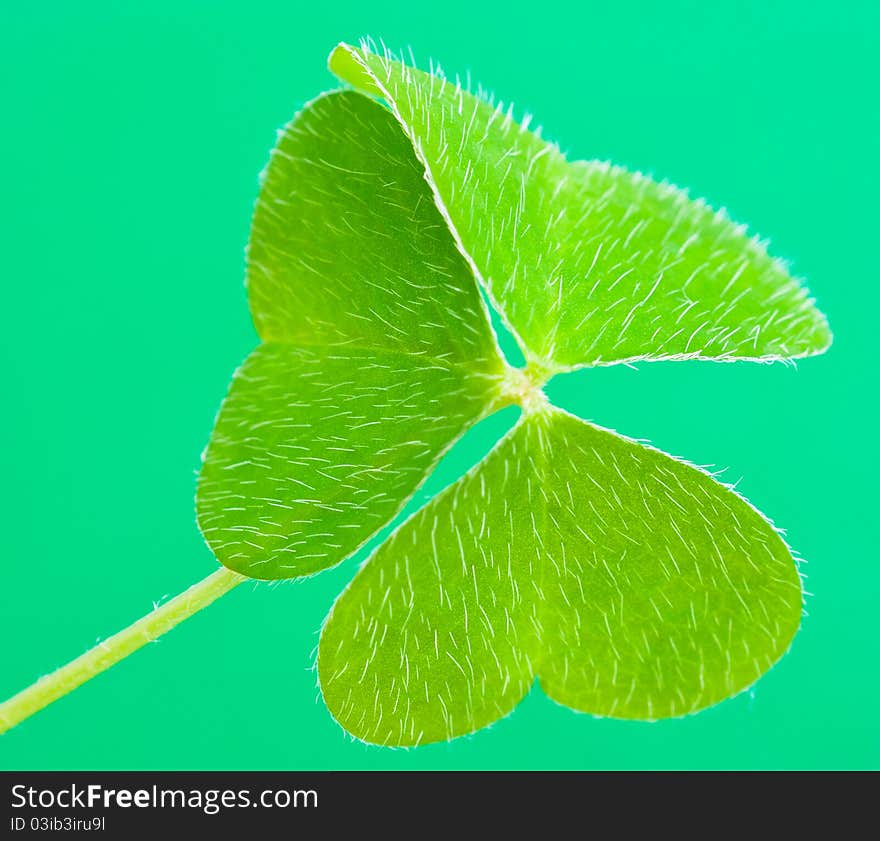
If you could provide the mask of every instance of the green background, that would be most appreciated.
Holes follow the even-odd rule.
[[[570,410],[701,464],[723,466],[750,499],[787,531],[788,540],[808,561],[808,616],[790,654],[751,691],[695,717],[652,724],[594,719],[556,706],[535,690],[512,716],[469,738],[405,752],[368,747],[346,737],[321,704],[312,667],[321,619],[360,562],[357,558],[310,580],[276,586],[246,584],[178,629],[0,739],[0,768],[851,768],[880,766],[876,608],[880,587],[876,542],[877,266],[880,7],[874,2],[751,2],[387,3],[156,2],[7,4],[0,14],[0,242],[1,254],[0,696],[11,694],[211,571],[214,561],[195,528],[192,499],[199,457],[232,371],[255,343],[243,290],[243,250],[260,173],[278,128],[310,97],[335,85],[324,64],[334,43],[371,34],[463,73],[531,113],[572,156],[606,158],[685,185],[771,239],[773,253],[791,260],[829,316],[837,340],[828,354],[793,367],[675,362],[581,372],[550,384],[551,397]],[[482,425],[451,453],[418,498],[423,501],[470,466],[513,418],[509,412]]]

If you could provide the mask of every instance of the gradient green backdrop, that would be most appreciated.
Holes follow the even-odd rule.
[[[243,290],[243,251],[258,180],[277,130],[308,98],[334,85],[324,61],[335,42],[369,33],[462,72],[525,109],[573,156],[608,158],[684,185],[748,223],[805,277],[837,334],[831,353],[793,367],[676,362],[582,372],[550,385],[564,407],[701,464],[729,467],[726,477],[781,526],[808,563],[809,614],[790,654],[752,690],[693,718],[649,724],[594,719],[556,706],[535,690],[511,717],[469,738],[411,751],[389,751],[355,743],[337,727],[320,701],[312,668],[319,624],[360,559],[303,582],[242,587],[164,638],[0,739],[0,768],[744,768],[875,767],[879,765],[877,610],[880,587],[876,535],[878,120],[880,16],[876,2],[561,2],[331,3],[142,1],[8,4],[0,14],[0,248],[2,407],[0,411],[0,696],[12,693],[211,571],[214,561],[195,528],[192,493],[200,455],[231,373],[255,342]],[[510,414],[478,429],[446,460],[419,500],[465,471],[510,419]]]

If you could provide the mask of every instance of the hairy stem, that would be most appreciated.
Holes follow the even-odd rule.
[[[0,735],[37,712],[162,635],[244,581],[245,577],[222,567],[215,572],[121,631],[110,637],[70,662],[38,680],[0,705]]]

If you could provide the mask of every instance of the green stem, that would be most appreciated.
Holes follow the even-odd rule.
[[[37,712],[162,635],[247,579],[225,568],[221,568],[121,631],[108,638],[69,663],[43,677],[0,705],[0,735]]]

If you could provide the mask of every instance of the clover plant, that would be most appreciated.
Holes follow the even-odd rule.
[[[541,389],[552,376],[580,368],[654,360],[783,361],[823,352],[832,340],[826,320],[784,265],[724,214],[672,186],[606,163],[569,160],[506,109],[435,73],[424,73],[365,42],[358,49],[341,43],[329,66],[350,88],[323,94],[305,106],[281,135],[263,179],[248,248],[247,278],[250,307],[261,342],[236,372],[205,454],[197,491],[198,524],[222,567],[207,579],[0,706],[0,729],[7,729],[246,580],[301,578],[342,562],[392,520],[459,436],[482,418],[509,404],[519,404],[522,416],[485,459],[406,521],[372,554],[336,602],[321,632],[317,665],[322,696],[334,718],[359,740],[385,745],[412,745],[448,739],[482,728],[513,710],[535,681],[558,703],[594,715],[653,720],[695,712],[749,687],[784,654],[801,622],[802,589],[796,561],[774,525],[733,490],[697,467],[552,406]],[[486,300],[516,339],[527,365],[513,368],[499,350]]]

